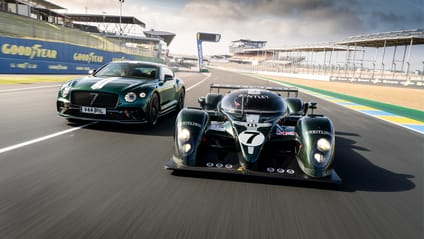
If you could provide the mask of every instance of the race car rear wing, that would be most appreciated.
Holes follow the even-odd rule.
[[[220,89],[228,89],[232,90],[239,89],[255,89],[268,90],[278,92],[282,92],[287,93],[287,96],[290,97],[290,93],[294,93],[296,98],[297,96],[298,98],[298,89],[294,87],[280,87],[260,86],[256,86],[240,85],[220,84],[211,84],[210,87],[210,93],[213,89],[217,89],[218,92],[218,94]]]

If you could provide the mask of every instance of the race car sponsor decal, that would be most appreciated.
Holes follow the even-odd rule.
[[[257,131],[251,131],[247,130],[242,132],[239,134],[239,140],[242,144],[247,146],[250,147],[256,147],[263,144],[265,140],[265,137],[261,132]]]
[[[219,131],[224,132],[225,130],[223,123],[215,121],[211,121],[210,125],[208,129],[209,130]]]
[[[183,126],[181,125],[186,126],[193,126],[201,128],[201,124],[195,122],[185,121],[180,123],[179,122],[178,126]]]
[[[261,93],[261,91],[257,89],[248,89],[248,94],[260,95]]]
[[[255,123],[259,122],[260,115],[256,114],[246,114],[246,121],[249,123]]]
[[[308,133],[311,134],[327,135],[330,135],[331,137],[331,133],[327,131],[321,130],[309,130]]]
[[[292,136],[296,135],[296,134],[293,128],[281,127],[277,127],[276,130],[275,135],[288,136]]]

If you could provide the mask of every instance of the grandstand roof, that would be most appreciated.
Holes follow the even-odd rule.
[[[23,2],[29,5],[36,6],[41,6],[48,9],[66,9],[62,7],[48,1],[42,0],[30,0]],[[16,2],[15,0],[14,2]]]
[[[348,38],[341,42],[336,43],[342,45],[347,45],[351,46],[353,45],[367,47],[385,47],[407,45],[414,44],[412,45],[420,44],[424,44],[424,29],[411,29],[413,30],[408,30],[387,32],[370,34],[355,36]]]
[[[261,43],[267,43],[267,41],[257,41],[245,39],[241,39],[233,41],[232,40],[233,43],[240,42],[246,42]]]
[[[160,40],[161,39],[146,37],[138,36],[120,35],[106,35],[107,38],[124,39],[126,43],[127,42],[136,43],[155,42],[159,42]]]
[[[153,30],[149,31],[144,31],[144,34],[148,37],[156,38],[159,37],[163,39],[167,44],[169,46],[173,39],[174,39],[175,35],[176,34],[168,32],[162,31],[156,31]]]
[[[146,24],[134,17],[126,16],[107,15],[95,14],[74,14],[66,13],[68,14],[64,14],[74,21],[81,22],[103,23],[112,23],[133,24],[141,26],[144,29]]]
[[[262,52],[266,53],[281,52],[305,51],[312,51],[316,52],[325,51],[344,51],[348,50],[348,46],[342,46],[336,45],[329,43],[325,44],[309,45],[292,47],[278,48],[268,48],[250,49],[246,49],[241,52],[244,53],[249,53]],[[354,49],[350,47],[349,50],[354,50]]]

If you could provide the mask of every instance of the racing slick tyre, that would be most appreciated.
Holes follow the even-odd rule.
[[[155,92],[152,96],[148,109],[147,115],[148,125],[151,127],[155,126],[157,124],[159,113],[159,99],[157,94]]]

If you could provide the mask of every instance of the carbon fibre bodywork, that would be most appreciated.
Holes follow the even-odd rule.
[[[200,108],[186,108],[180,111],[176,120],[173,149],[173,155],[166,165],[165,169],[201,171],[240,174],[260,176],[325,182],[339,184],[341,180],[333,168],[335,143],[334,128],[330,118],[312,113],[317,104],[312,102],[304,103],[298,96],[296,88],[266,87],[258,87],[211,84],[211,89],[218,89],[218,93],[210,93],[206,96],[199,98]],[[219,89],[230,89],[234,91],[223,95],[219,93]],[[274,92],[287,93],[288,97],[284,97]],[[289,97],[294,92],[294,96]]]

